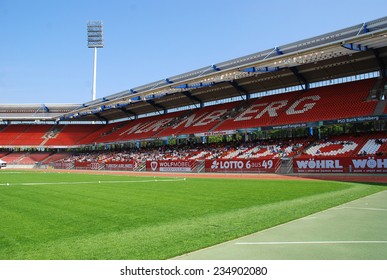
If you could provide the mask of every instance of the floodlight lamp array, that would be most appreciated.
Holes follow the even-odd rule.
[[[91,48],[103,48],[104,46],[104,38],[103,25],[102,21],[89,21],[87,25],[88,41],[88,47]]]

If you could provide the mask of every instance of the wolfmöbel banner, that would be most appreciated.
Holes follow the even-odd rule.
[[[212,160],[205,160],[205,171],[208,172],[240,172],[244,173],[245,172],[257,172],[274,173],[277,169],[279,165],[280,161],[279,159],[216,159]]]
[[[147,171],[162,172],[193,172],[196,165],[196,161],[194,160],[160,160],[156,161],[147,161],[146,164],[146,169]]]
[[[387,173],[387,157],[383,156],[360,156],[358,157],[311,157],[297,158],[293,159],[293,169],[295,173]]]

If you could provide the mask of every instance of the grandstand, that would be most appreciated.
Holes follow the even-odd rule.
[[[126,170],[156,170],[148,162],[178,161],[185,167],[179,170],[186,172],[328,172],[387,173],[387,137],[386,130],[387,108],[387,17],[312,38],[281,46],[199,69],[81,104],[0,105],[0,159],[12,166],[34,166],[45,167],[51,163],[57,168],[111,169],[110,163],[114,162]]]

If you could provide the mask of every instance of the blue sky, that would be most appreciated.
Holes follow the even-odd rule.
[[[294,0],[290,1],[228,0],[111,0],[107,1],[71,0],[0,0],[0,104],[29,103],[39,104],[66,103],[83,103],[91,100],[91,92],[93,57],[93,50],[87,48],[87,36],[86,25],[89,20],[100,20],[104,21],[105,47],[98,50],[97,93],[98,98],[220,62],[322,34],[386,16],[387,4],[386,0],[352,1],[330,1]]]

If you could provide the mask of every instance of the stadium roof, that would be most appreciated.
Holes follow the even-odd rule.
[[[65,114],[74,110],[80,106],[77,104],[10,104],[4,105],[0,104],[0,121],[5,121],[9,120],[18,121],[53,120]]]
[[[163,113],[174,108],[195,104],[199,107],[202,103],[238,96],[248,96],[249,94],[287,87],[300,85],[307,91],[310,83],[378,71],[382,77],[386,77],[387,53],[387,17],[382,18],[286,45],[276,47],[256,53],[205,67],[111,95],[79,105],[19,105],[15,108],[0,106],[0,119],[7,120],[37,120],[76,121],[111,121],[156,112]],[[23,109],[31,111],[22,113]]]

